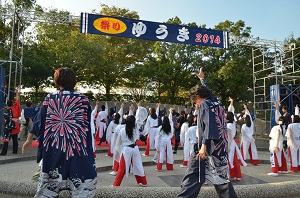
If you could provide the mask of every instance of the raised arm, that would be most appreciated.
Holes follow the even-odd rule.
[[[108,116],[108,105],[106,101],[105,104],[105,112]]]
[[[230,96],[228,101],[230,102],[230,103],[228,107],[228,112],[232,112],[234,114],[235,109],[233,105],[233,100]]]
[[[124,109],[123,111],[124,105],[124,103],[121,103],[120,108],[118,112],[118,113],[120,116],[120,120],[123,120],[121,118],[123,117]],[[120,121],[120,123],[121,123],[121,122]]]
[[[155,104],[157,105],[156,111],[156,115],[159,116],[160,107],[160,103]]]
[[[206,82],[205,78],[204,77],[204,73],[202,67],[200,67],[199,72],[200,73],[194,73],[200,80],[201,84],[206,87],[209,91],[210,93],[210,97],[215,97],[212,93],[211,89],[209,87]]]
[[[99,101],[96,101],[96,104],[91,114],[94,120],[95,115],[96,116],[99,104]]]
[[[295,115],[299,115],[299,109],[298,104],[296,104],[295,109]]]
[[[278,120],[281,115],[281,113],[279,111],[279,106],[275,101],[273,106],[275,107],[275,121],[278,125]]]

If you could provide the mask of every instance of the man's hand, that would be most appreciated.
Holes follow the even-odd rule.
[[[193,73],[200,79],[204,79],[204,74],[202,70],[202,66],[201,68],[200,66],[199,73]]]
[[[23,144],[22,149],[22,153],[23,155],[25,151],[25,147],[26,148],[30,149],[31,147],[31,145],[32,141],[27,139],[25,143]]]
[[[205,159],[207,159],[206,152],[206,146],[207,145],[203,144],[202,143],[201,148],[197,155],[196,156],[196,160],[200,159],[199,158],[199,157],[204,160]]]

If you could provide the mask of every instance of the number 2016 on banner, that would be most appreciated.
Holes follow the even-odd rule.
[[[210,36],[207,34],[201,35],[203,34],[198,33],[197,35],[196,33],[196,37],[195,42],[201,42],[206,43],[210,42],[211,44],[215,43],[220,44],[221,42],[220,37],[218,36],[215,37],[214,35],[210,35]]]

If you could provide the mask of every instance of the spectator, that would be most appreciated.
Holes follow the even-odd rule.
[[[92,145],[92,135],[90,122],[91,120],[91,108],[90,103],[87,97],[75,91],[76,77],[74,71],[69,68],[58,68],[54,74],[54,81],[59,90],[53,93],[47,95],[39,112],[35,118],[32,127],[25,143],[22,148],[23,154],[27,147],[31,147],[31,142],[34,134],[38,137],[39,144],[38,151],[38,162],[42,162],[42,166],[39,179],[37,191],[35,197],[58,197],[60,192],[67,189],[73,197],[95,197],[97,180],[97,174],[95,168],[95,162]]]

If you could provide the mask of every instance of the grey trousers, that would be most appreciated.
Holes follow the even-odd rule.
[[[199,182],[199,160],[196,160],[196,154],[194,153],[190,156],[189,163],[189,164],[185,175],[182,181],[181,186],[181,193],[176,197],[179,198],[197,198],[198,195],[201,188],[203,184],[203,182]],[[214,185],[215,188],[220,198],[236,198],[237,196],[231,183],[232,182],[228,182],[227,184],[218,185]],[[201,171],[205,167],[200,167]]]

